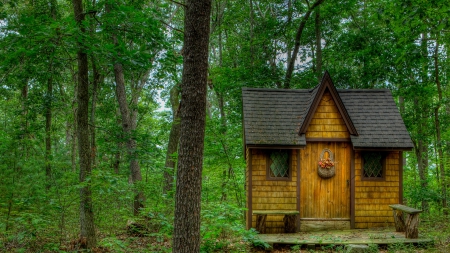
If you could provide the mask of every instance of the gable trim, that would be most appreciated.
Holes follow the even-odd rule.
[[[317,88],[318,89],[309,108],[302,125],[299,131],[299,135],[305,134],[317,109],[321,99],[326,90],[328,89],[335,103],[350,134],[357,136],[358,134],[354,125],[333,83],[328,71],[325,71],[325,73],[321,81],[321,82]]]

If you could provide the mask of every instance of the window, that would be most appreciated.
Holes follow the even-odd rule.
[[[290,161],[290,151],[288,150],[276,150],[268,152],[267,159],[267,179],[270,180],[290,180],[291,178]]]
[[[362,153],[362,166],[363,167],[362,176],[363,179],[376,180],[382,180],[384,179],[385,169],[385,154],[384,154],[380,152],[370,152],[366,153]]]

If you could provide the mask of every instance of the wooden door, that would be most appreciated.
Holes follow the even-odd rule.
[[[301,220],[332,221],[348,221],[348,226],[350,226],[350,176],[351,144],[347,142],[308,142],[305,149],[301,150],[300,197],[300,216]],[[324,149],[328,149],[332,151],[335,164],[335,176],[330,178],[325,179],[320,177],[317,172],[321,153]]]

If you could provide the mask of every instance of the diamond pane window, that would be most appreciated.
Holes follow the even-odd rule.
[[[288,178],[289,176],[289,156],[288,151],[282,150],[278,151],[274,151],[270,153],[270,158],[269,167],[270,177],[275,178]]]
[[[382,153],[373,152],[371,153],[365,153],[362,155],[363,159],[363,177],[368,178],[383,178],[383,161],[384,157]]]

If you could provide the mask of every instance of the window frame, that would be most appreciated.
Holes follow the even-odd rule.
[[[361,180],[364,181],[385,181],[386,179],[386,165],[387,155],[389,155],[385,152],[377,151],[366,151],[360,153],[361,165]],[[366,177],[364,171],[364,165],[365,163],[364,158],[364,154],[368,154],[369,153],[377,153],[381,154],[382,175],[381,177]]]
[[[292,150],[288,149],[271,149],[266,152],[266,180],[271,181],[292,181],[292,172],[293,174],[292,165]],[[272,177],[271,174],[271,169],[270,167],[271,163],[271,159],[270,157],[272,152],[279,152],[281,151],[285,151],[288,155],[288,176],[286,177]]]

